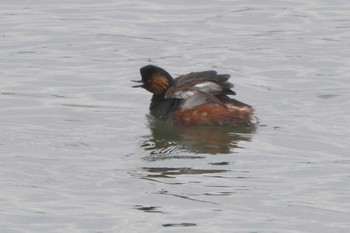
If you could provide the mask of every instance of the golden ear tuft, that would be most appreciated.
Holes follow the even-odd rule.
[[[158,92],[162,92],[167,90],[169,86],[169,82],[165,75],[164,75],[160,73],[157,73],[152,76],[152,86],[156,88]]]

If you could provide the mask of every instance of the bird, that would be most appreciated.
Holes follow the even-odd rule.
[[[131,87],[138,88],[143,88],[153,94],[149,108],[151,115],[160,120],[183,126],[201,126],[250,125],[254,124],[254,110],[252,106],[229,97],[237,93],[231,89],[235,86],[228,81],[230,74],[219,74],[213,70],[198,72],[193,72],[173,78],[166,70],[160,67],[150,64],[140,68],[141,80],[133,81],[140,84]]]

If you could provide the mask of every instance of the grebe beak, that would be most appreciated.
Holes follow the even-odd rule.
[[[133,82],[140,83],[144,83],[141,81],[143,80],[130,80]],[[144,87],[144,85],[143,84],[141,85],[137,85],[131,86],[134,88],[140,87]]]

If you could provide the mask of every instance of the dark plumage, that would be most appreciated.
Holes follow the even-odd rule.
[[[171,122],[177,124],[188,126],[201,125],[227,125],[252,124],[253,110],[251,106],[231,98],[227,96],[237,94],[231,90],[233,84],[227,81],[231,76],[227,74],[218,74],[214,70],[199,72],[194,72],[180,76],[174,79],[168,72],[161,68],[153,65],[148,65],[141,68],[140,71],[142,77],[142,81],[135,81],[143,84],[132,87],[141,87],[153,93],[150,106],[150,111],[152,115],[162,120]]]

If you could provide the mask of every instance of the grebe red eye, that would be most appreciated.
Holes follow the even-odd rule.
[[[152,83],[152,81],[153,80],[149,79],[148,78],[147,83],[151,84],[149,83]]]

